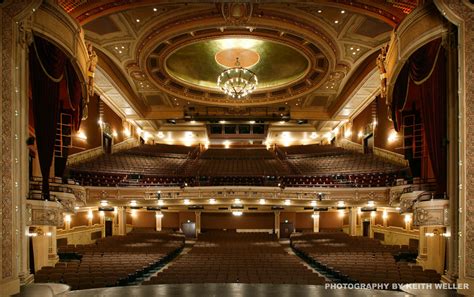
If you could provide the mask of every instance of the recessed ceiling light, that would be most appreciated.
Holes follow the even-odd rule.
[[[353,50],[355,48],[351,47],[350,46],[350,50]]]
[[[322,13],[322,10],[319,10],[316,12],[321,13]]]
[[[351,53],[354,55],[357,53],[355,52]]]
[[[341,10],[341,14],[344,14],[345,12],[345,10]]]
[[[157,8],[153,8],[153,11],[156,12],[157,10]]]
[[[337,20],[335,20],[334,23],[337,24],[340,22]]]
[[[356,51],[360,51],[360,48],[357,48]]]
[[[136,19],[136,22],[139,23],[140,21],[140,19]]]

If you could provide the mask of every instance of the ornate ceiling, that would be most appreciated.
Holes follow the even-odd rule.
[[[416,5],[411,1],[313,1],[241,1],[234,3],[215,1],[151,1],[147,0],[91,1],[85,0],[79,1],[59,0],[60,4],[83,25],[85,36],[106,59],[99,59],[99,67],[114,81],[120,81],[119,92],[133,95],[125,97],[129,104],[119,104],[136,110],[125,113],[138,120],[155,122],[155,127],[162,125],[161,119],[179,118],[186,106],[219,106],[236,108],[254,106],[283,106],[290,109],[292,119],[300,119],[306,114],[312,128],[319,127],[350,117],[358,108],[365,96],[372,96],[376,92],[375,59],[381,46],[388,42],[392,30]],[[227,98],[216,86],[217,75],[232,64],[236,55],[259,77],[259,88],[245,100]]]

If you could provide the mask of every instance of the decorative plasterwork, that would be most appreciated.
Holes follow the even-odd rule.
[[[418,199],[420,195],[424,193],[424,191],[412,191],[414,192],[403,193],[401,194],[400,199],[400,212],[403,213],[409,212],[413,212],[413,208]]]
[[[413,224],[417,226],[448,226],[448,210],[449,200],[430,200],[426,201],[417,202],[414,207],[414,215]]]
[[[63,212],[62,205],[58,202],[47,201],[37,200],[28,200],[26,205],[27,225],[30,226],[37,225],[41,225],[61,227],[64,225]]]
[[[194,204],[207,204],[209,198],[213,198],[220,199],[220,203],[225,204],[231,204],[234,198],[240,198],[246,205],[258,204],[258,199],[264,198],[269,200],[265,206],[277,205],[281,205],[281,201],[285,199],[291,199],[292,207],[301,207],[308,206],[310,201],[316,199],[318,193],[323,193],[323,199],[318,201],[318,205],[327,205],[332,206],[339,201],[344,201],[347,206],[358,206],[365,205],[369,200],[374,201],[379,205],[388,205],[389,199],[389,188],[384,187],[376,188],[359,189],[347,188],[287,188],[283,189],[271,187],[252,187],[237,186],[233,187],[194,187],[190,188],[168,187],[151,187],[146,189],[130,187],[117,189],[113,189],[105,187],[88,187],[87,205],[92,206],[99,205],[100,200],[106,199],[117,205],[126,205],[132,200],[137,200],[138,204],[143,206],[147,205],[152,206],[156,206],[156,192],[161,191],[161,197],[167,206],[182,206],[182,199],[191,199]]]

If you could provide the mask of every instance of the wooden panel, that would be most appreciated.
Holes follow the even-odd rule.
[[[343,220],[342,219],[337,212],[320,212],[320,230],[325,229],[338,229],[342,228],[343,224],[342,225]]]
[[[201,230],[218,229],[274,229],[274,213],[245,213],[241,216],[234,216],[230,213],[201,213]]]
[[[156,221],[155,212],[147,211],[145,212],[137,212],[135,217],[133,218],[132,219],[132,226],[135,228],[151,228],[155,229],[156,227]]]

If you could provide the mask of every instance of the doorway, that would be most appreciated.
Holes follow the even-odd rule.
[[[105,222],[105,237],[108,237],[113,235],[113,221],[109,218],[107,218]]]
[[[183,232],[184,233],[186,238],[195,238],[196,236],[196,230],[195,223],[193,222],[185,222],[183,223],[181,228]]]
[[[369,237],[370,227],[370,221],[363,221],[363,236],[365,237]]]
[[[369,154],[373,152],[374,143],[374,139],[373,134],[371,134],[365,138],[364,139],[364,154]]]
[[[289,238],[290,236],[294,231],[294,226],[292,222],[284,222],[280,223],[280,238]]]
[[[104,133],[102,135],[103,145],[103,149],[106,154],[111,154],[112,152],[112,137]]]

